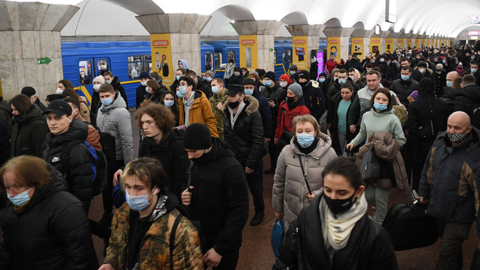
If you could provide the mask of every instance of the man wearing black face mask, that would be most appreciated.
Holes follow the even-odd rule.
[[[298,76],[298,81],[302,88],[303,96],[305,102],[305,106],[310,110],[311,114],[318,121],[325,111],[326,109],[325,98],[323,92],[319,86],[318,82],[314,80],[310,80],[310,74],[306,71],[297,72]]]
[[[476,220],[477,232],[477,237],[480,237],[480,215],[475,211],[479,208],[478,201],[479,196],[478,183],[480,172],[480,158],[478,154],[480,150],[479,143],[480,131],[471,125],[469,116],[463,112],[455,112],[448,118],[447,131],[438,135],[428,155],[422,173],[418,195],[421,203],[429,202],[427,213],[437,219],[437,228],[442,239],[440,253],[436,269],[463,269],[462,243],[468,238],[472,223]]]
[[[248,217],[248,193],[244,169],[235,158],[233,153],[222,139],[212,137],[209,128],[200,122],[191,125],[186,129],[183,142],[189,158],[193,163],[193,167],[188,168],[188,184],[181,196],[182,204],[187,207],[191,220],[199,221],[203,240],[201,244],[205,265],[217,269],[235,269],[238,261],[239,251],[242,241],[242,232]]]
[[[254,97],[244,95],[244,86],[240,85],[230,84],[227,92],[228,98],[223,107],[224,117],[224,123],[225,141],[230,147],[234,153],[237,160],[244,168],[248,185],[253,198],[255,209],[255,215],[251,221],[250,226],[258,226],[263,220],[265,207],[263,198],[262,187],[262,183],[255,171],[259,169],[260,161],[263,155],[264,143],[262,117],[258,111],[259,103]]]

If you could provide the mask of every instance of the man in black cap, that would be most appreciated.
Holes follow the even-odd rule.
[[[276,80],[276,76],[274,72],[270,71],[265,74],[263,82],[264,86],[260,86],[259,90],[264,97],[268,100],[272,115],[272,134],[274,134],[277,126],[278,118],[279,104],[286,99],[286,90],[282,89],[279,84],[275,82]],[[275,172],[277,162],[277,158],[276,149],[277,147],[274,143],[274,136],[272,135],[269,143],[268,150],[270,155],[271,161],[271,167],[264,172],[267,174],[271,174]]]
[[[239,251],[242,241],[242,232],[248,218],[249,200],[244,169],[236,159],[224,141],[216,137],[212,137],[209,129],[206,125],[199,123],[193,123],[186,129],[183,142],[189,158],[192,162],[188,174],[188,187],[182,194],[182,204],[188,208],[191,220],[199,221],[202,235],[202,251],[205,255],[204,260],[207,267],[217,267],[214,269],[235,269],[238,261]]]
[[[47,124],[50,130],[47,136],[43,151],[43,159],[64,175],[66,182],[66,186],[67,190],[79,199],[83,204],[84,208],[87,213],[89,208],[92,195],[91,189],[93,177],[93,172],[90,160],[90,155],[89,151],[84,143],[88,135],[88,128],[87,124],[73,117],[71,106],[63,100],[54,100],[48,106],[46,111],[43,113],[47,115]],[[65,153],[65,149],[71,149],[70,153]]]
[[[311,114],[318,121],[325,111],[326,109],[326,101],[323,92],[319,86],[318,82],[314,80],[310,80],[310,76],[309,72],[305,71],[298,72],[299,84],[301,85],[303,93],[303,98],[306,106],[309,110]]]
[[[36,91],[33,87],[27,86],[21,90],[21,94],[23,94],[27,96],[30,99],[31,103],[37,106],[43,111],[44,111],[47,109],[45,105],[41,103],[37,96]]]
[[[254,97],[245,95],[243,85],[230,84],[227,93],[228,97],[226,102],[223,107],[224,113],[224,123],[225,141],[230,147],[234,153],[235,157],[244,168],[248,185],[253,198],[255,209],[255,215],[251,221],[250,226],[258,226],[262,221],[264,217],[264,203],[262,189],[262,181],[255,172],[259,165],[259,161],[262,157],[264,143],[262,118],[258,111],[259,103]]]

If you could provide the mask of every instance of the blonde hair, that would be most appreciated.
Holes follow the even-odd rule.
[[[120,183],[125,191],[125,180],[126,176],[137,176],[138,180],[151,190],[155,187],[159,188],[161,193],[165,194],[168,190],[169,182],[168,176],[161,163],[158,159],[143,157],[130,162],[127,165],[120,180]]]
[[[49,170],[47,162],[40,158],[33,156],[26,155],[22,155],[11,159],[4,164],[0,169],[0,175],[1,179],[0,184],[0,189],[4,192],[6,191],[3,179],[7,172],[13,172],[16,177],[20,180],[24,181],[26,186],[34,186],[37,188],[42,188],[47,185],[50,179],[51,175],[51,171]]]
[[[319,138],[320,136],[321,131],[320,126],[317,120],[311,115],[299,115],[301,116],[297,116],[293,119],[294,133],[295,136],[296,132],[296,128],[297,124],[301,123],[305,123],[307,122],[312,124],[316,133],[316,138]]]

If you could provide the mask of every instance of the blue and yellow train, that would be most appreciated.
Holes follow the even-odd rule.
[[[144,41],[113,41],[109,42],[62,42],[62,51],[64,79],[70,80],[79,92],[81,92],[89,101],[93,92],[93,84],[80,85],[80,73],[83,71],[90,79],[86,82],[91,82],[93,78],[102,74],[106,71],[110,71],[119,78],[126,91],[129,104],[135,104],[136,89],[139,85],[139,75],[141,71],[146,71],[151,72],[152,68],[151,50],[150,42]],[[209,69],[216,71],[215,77],[223,78],[224,70],[220,69],[221,64],[227,63],[230,58],[234,58],[236,63],[239,63],[239,50],[238,41],[214,41],[206,43],[201,41],[201,61],[202,73]],[[275,65],[275,71],[277,78],[286,72],[291,64],[292,56],[292,41],[276,41],[274,50],[276,62]],[[321,51],[326,45],[324,41],[319,48]]]

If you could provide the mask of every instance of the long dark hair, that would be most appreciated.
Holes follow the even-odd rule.
[[[11,99],[9,103],[14,106],[16,110],[21,114],[19,115],[24,115],[30,111],[33,107],[30,100],[26,95],[22,94],[19,94],[17,95]]]
[[[174,101],[174,105],[171,106],[173,107],[168,108],[171,110],[175,117],[175,119],[178,123],[179,117],[179,109],[178,102],[176,96],[176,95],[173,91],[169,90],[164,93],[161,98],[160,104],[165,105],[164,102],[165,96],[169,94],[172,95]]]

